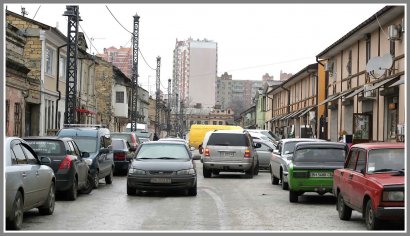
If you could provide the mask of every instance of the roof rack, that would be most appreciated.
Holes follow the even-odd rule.
[[[102,128],[106,128],[106,125],[102,124],[65,124],[62,126],[67,127],[87,127]]]

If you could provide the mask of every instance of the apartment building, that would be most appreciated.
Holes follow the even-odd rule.
[[[102,58],[104,60],[111,63],[122,71],[128,78],[132,78],[133,53],[133,52],[131,47],[122,47],[122,45],[119,49],[113,46],[104,49],[102,54],[97,54],[97,56]]]
[[[386,6],[338,40],[316,56],[319,63],[323,65],[326,71],[326,83],[325,87],[327,95],[325,100],[318,105],[326,107],[324,116],[327,121],[327,135],[329,140],[336,141],[342,133],[353,135],[353,143],[373,141],[404,141],[405,113],[405,67],[406,63],[405,56],[405,46],[406,36],[404,30],[405,6]]]

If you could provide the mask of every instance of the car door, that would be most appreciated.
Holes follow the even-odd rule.
[[[259,142],[261,145],[261,147],[256,149],[257,155],[258,153],[259,162],[260,166],[268,166],[271,158],[272,152],[274,150],[267,145],[261,142]]]
[[[79,187],[83,186],[85,185],[87,181],[88,171],[88,167],[85,161],[81,156],[81,153],[78,147],[74,141],[68,141],[68,144],[72,152],[71,152],[73,156],[75,156],[74,164],[76,165],[78,177],[78,183]]]
[[[111,149],[108,153],[100,153],[100,171],[101,177],[107,176],[111,170],[111,165],[113,161],[113,153]],[[110,138],[106,136],[102,136],[101,139],[101,147],[104,148],[110,148],[111,144],[111,140]]]
[[[272,172],[275,177],[280,178],[280,174],[281,158],[280,156],[282,152],[283,142],[279,142],[278,147],[278,149],[277,153],[273,153],[271,159],[271,166]]]
[[[358,149],[357,162],[355,169],[352,173],[350,180],[351,182],[350,196],[350,200],[351,204],[357,208],[362,208],[362,205],[366,186],[366,182],[365,175],[360,170],[365,169],[367,157],[367,151],[364,149]]]
[[[31,208],[38,200],[38,192],[40,188],[38,183],[36,174],[38,171],[38,167],[29,164],[26,156],[22,148],[20,141],[16,140],[11,143],[11,150],[15,156],[17,161],[16,171],[20,173],[20,177],[23,185],[24,191],[24,208]]]
[[[339,172],[340,183],[340,187],[344,201],[350,204],[351,204],[351,200],[352,196],[351,194],[352,188],[352,181],[353,173],[355,170],[357,159],[358,149],[356,148],[352,148],[349,153],[348,156],[347,162],[345,168]]]

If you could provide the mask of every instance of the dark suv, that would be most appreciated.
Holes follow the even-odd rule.
[[[94,188],[98,188],[99,182],[100,179],[105,178],[106,184],[111,184],[113,180],[114,165],[113,154],[111,144],[111,138],[109,129],[103,127],[99,125],[90,126],[92,125],[85,126],[83,125],[70,125],[58,131],[57,136],[62,137],[70,137],[75,140],[81,152],[88,152],[92,161],[90,168],[90,172],[93,177],[93,182]]]
[[[261,144],[254,144],[251,137],[247,131],[237,130],[222,130],[218,131],[215,131],[210,134],[208,141],[203,151],[203,174],[205,178],[211,177],[211,174],[218,174],[221,172],[245,172],[247,176],[251,178],[259,173],[259,165],[258,156],[255,149],[261,147]]]
[[[91,160],[85,157],[89,157],[89,153],[85,152],[80,152],[75,142],[72,138],[46,137],[27,137],[23,139],[29,144],[39,157],[47,157],[51,159],[51,163],[49,165],[54,171],[56,178],[56,192],[64,192],[64,195],[70,200],[75,200],[77,197],[77,191],[88,194],[92,191],[93,185],[92,179],[89,179],[89,167],[87,161]]]

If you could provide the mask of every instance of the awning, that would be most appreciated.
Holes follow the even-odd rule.
[[[308,108],[303,112],[300,114],[299,113],[299,117],[301,117],[308,113],[309,111],[316,107],[317,106],[313,106],[309,108]]]
[[[400,75],[400,79],[396,82],[389,86],[390,87],[392,87],[400,85],[405,83],[405,78],[403,74],[401,77]]]
[[[332,95],[326,99],[319,104],[317,105],[319,106],[327,103],[328,102],[333,100],[333,98],[334,98],[338,95]]]
[[[356,90],[352,93],[346,96],[345,98],[349,98],[354,96],[363,91],[364,89],[364,87],[362,87]]]
[[[77,108],[76,111],[80,113],[95,114],[97,114],[95,112],[90,110]]]
[[[302,113],[306,110],[306,108],[302,108],[304,109],[301,109],[294,113],[289,117],[287,118],[291,118],[300,117],[298,115]]]
[[[293,113],[290,113],[285,115],[281,118],[280,119],[280,120],[284,120],[291,116]]]
[[[376,89],[391,81],[395,79],[397,79],[401,76],[396,76],[398,77],[395,77],[383,80],[383,81],[376,83],[368,90],[370,91]]]

